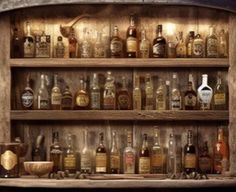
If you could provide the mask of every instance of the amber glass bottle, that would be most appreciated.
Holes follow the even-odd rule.
[[[146,174],[150,173],[151,166],[150,165],[150,152],[148,147],[147,134],[144,134],[143,137],[143,143],[139,153],[139,173],[142,174]]]
[[[157,36],[153,41],[153,57],[156,58],[162,58],[166,56],[166,40],[162,35],[162,25],[158,25],[157,28],[157,32],[156,30]]]
[[[130,17],[130,25],[127,30],[126,48],[126,53],[128,58],[136,58],[137,56],[138,45],[137,36],[137,32],[134,20],[134,16],[132,14]]]
[[[75,98],[75,104],[74,108],[77,109],[81,110],[82,109],[88,109],[89,107],[89,97],[88,93],[86,89],[86,81],[85,83],[83,79],[80,79],[79,89],[76,93]]]
[[[95,172],[98,173],[107,173],[107,154],[106,149],[104,143],[104,135],[103,133],[99,133],[100,137],[99,145],[96,150],[95,163],[96,163]]]

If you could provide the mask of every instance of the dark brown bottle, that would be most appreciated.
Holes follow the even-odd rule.
[[[61,103],[61,109],[64,110],[71,110],[72,108],[73,103],[73,99],[72,94],[69,88],[69,86],[66,86],[66,87],[62,94]]]
[[[30,86],[30,77],[28,74],[27,78],[26,83],[27,81],[26,86],[21,95],[21,102],[23,109],[25,109],[29,110],[33,108],[34,97],[34,93],[31,87]]]
[[[142,174],[146,174],[150,173],[150,152],[148,147],[147,134],[144,134],[143,139],[143,143],[139,153],[139,173]]]
[[[136,58],[137,56],[138,45],[137,36],[137,32],[134,20],[134,16],[132,14],[130,17],[130,25],[127,30],[126,48],[126,53],[128,58]]]
[[[50,161],[53,161],[54,165],[53,166],[53,173],[57,173],[58,170],[59,172],[62,168],[62,149],[59,142],[59,134],[58,132],[54,132],[53,135],[53,142],[50,148]]]
[[[95,165],[96,163],[95,168],[95,172],[98,173],[107,173],[107,154],[106,149],[104,145],[104,134],[102,133],[99,134],[100,138],[99,145],[96,150]]]
[[[164,58],[166,55],[166,40],[162,35],[162,25],[158,25],[157,28],[157,32],[156,30],[157,36],[153,41],[153,57],[156,58]]]
[[[196,151],[195,147],[193,143],[193,135],[192,130],[188,130],[187,137],[187,143],[184,148],[184,171],[188,174],[189,174],[196,171]]]
[[[77,48],[77,42],[78,42],[75,36],[75,31],[72,27],[70,34],[68,38],[69,44],[69,58],[76,58],[77,56],[76,52]]]
[[[188,88],[186,92],[184,94],[184,109],[187,110],[192,110],[196,109],[197,101],[197,95],[195,91],[193,90],[193,86],[191,81],[189,81],[188,84]]]
[[[118,91],[117,96],[117,106],[119,110],[129,110],[131,107],[131,100],[130,95],[127,88],[126,81],[126,79],[123,75],[122,80],[122,86],[120,90]]]
[[[210,174],[212,173],[212,159],[210,155],[209,156],[208,143],[206,140],[204,143],[204,147],[203,145],[202,150],[200,157],[199,155],[199,169],[201,173]]]
[[[22,58],[23,54],[22,55],[23,49],[23,45],[22,38],[20,38],[18,29],[15,27],[14,26],[13,32],[13,36],[11,42],[11,58]]]

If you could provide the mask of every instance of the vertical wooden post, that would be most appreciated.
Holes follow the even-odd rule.
[[[1,33],[0,44],[1,47],[0,52],[0,142],[9,142],[10,140],[10,85],[11,87],[10,78],[10,70],[8,62],[9,61],[10,53],[10,25],[9,14],[1,14],[0,17],[1,17],[0,22],[0,35]]]

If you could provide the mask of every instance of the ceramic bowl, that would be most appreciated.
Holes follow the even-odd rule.
[[[29,162],[24,162],[24,165],[25,171],[31,175],[35,175],[39,177],[43,176],[44,175],[48,174],[52,171],[53,167],[53,162],[49,161],[27,161]]]

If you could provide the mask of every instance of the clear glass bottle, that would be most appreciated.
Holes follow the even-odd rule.
[[[104,88],[103,99],[103,109],[108,110],[115,110],[116,108],[116,94],[115,79],[112,75],[112,74],[109,70],[107,73],[107,76]]]
[[[204,42],[200,34],[197,34],[194,39],[193,44],[193,52],[192,57],[197,58],[201,58],[205,56],[205,53]]]
[[[112,134],[112,146],[110,152],[110,173],[112,174],[116,174],[120,173],[120,160],[121,162],[120,154],[120,150],[118,149],[117,142],[117,136],[115,131],[113,131]]]
[[[93,73],[92,84],[91,82],[90,93],[90,108],[96,110],[102,109],[101,108],[101,95],[100,88],[98,82],[98,77],[97,73]]]
[[[164,161],[163,154],[163,149],[161,145],[160,146],[160,142],[159,138],[160,138],[158,129],[156,128],[155,127],[154,134],[154,145],[152,146],[151,155],[151,172],[156,174],[157,173],[163,173],[163,163],[164,165],[163,159]]]
[[[77,165],[76,161],[77,163],[76,153],[74,147],[74,140],[73,135],[69,134],[67,136],[67,145],[65,153],[63,159],[63,167],[65,171],[69,171],[69,173],[75,173],[77,169]]]
[[[45,80],[45,75],[43,74],[42,73],[40,78],[41,80],[40,87],[38,91],[37,98],[37,108],[40,109],[49,109],[49,95],[47,87],[46,89]]]
[[[197,95],[198,93],[198,99],[201,111],[202,110],[209,110],[211,107],[211,102],[213,94],[212,88],[208,85],[208,76],[207,74],[203,74],[202,77],[202,83],[200,87],[199,86],[197,93],[198,91]]]
[[[60,88],[58,84],[58,74],[54,74],[54,85],[51,91],[51,108],[54,110],[60,110],[61,108],[61,102],[62,96]]]
[[[61,109],[64,110],[71,110],[73,107],[73,99],[72,94],[69,88],[69,86],[66,86],[65,89],[62,94],[61,103]]]
[[[51,40],[50,39],[50,35],[46,35],[44,30],[42,33],[42,35],[36,37],[36,42],[35,53],[35,57],[42,58],[46,58],[50,57],[50,44]]]
[[[124,150],[123,155],[123,166],[124,166],[123,170],[124,174],[135,174],[135,168],[136,158],[136,154],[135,150],[132,146],[132,133],[131,131],[127,131],[127,145]]]
[[[166,55],[166,40],[162,35],[162,25],[158,25],[157,28],[156,32],[157,36],[153,41],[153,57],[156,58],[164,58]]]
[[[100,138],[99,145],[96,150],[95,163],[96,161],[95,172],[98,173],[107,173],[107,154],[106,149],[104,143],[104,135],[105,134],[101,133],[99,135]]]
[[[77,56],[77,44],[78,42],[75,36],[75,32],[74,28],[72,28],[69,35],[68,39],[69,43],[69,58],[76,58]]]
[[[186,56],[186,52],[187,52],[186,48],[186,44],[183,38],[183,32],[181,32],[183,31],[179,32],[178,45],[177,43],[176,50],[176,56],[179,58],[185,58]]]
[[[145,110],[153,110],[154,108],[154,96],[153,85],[151,76],[148,72],[148,74],[146,74],[145,79]]]
[[[177,73],[173,73],[172,79],[172,83],[171,98],[171,110],[180,110],[182,105],[181,93],[180,92],[178,84],[178,80]]]
[[[89,40],[89,33],[86,28],[84,28],[83,33],[83,40],[81,44],[80,50],[81,58],[91,58],[92,56],[92,49],[91,44]]]
[[[51,146],[50,147],[50,161],[54,162],[53,163],[53,173],[57,173],[58,171],[62,170],[62,148],[59,142],[59,133],[57,132],[53,132],[53,141]]]
[[[208,143],[209,142],[205,141],[203,146],[202,149],[201,153],[199,157],[199,169],[201,173],[207,174],[211,174],[212,172],[212,159],[210,155],[209,156]]]
[[[147,174],[151,172],[151,156],[148,146],[147,134],[144,134],[143,137],[143,141],[142,146],[139,153],[139,167],[138,165],[139,170],[138,173],[141,174]]]
[[[84,130],[84,143],[83,148],[81,152],[81,160],[80,164],[81,172],[84,173],[91,173],[92,171],[92,159],[91,152],[89,148],[88,141],[88,131],[86,130]]]
[[[192,79],[192,74],[189,74],[188,87],[184,94],[184,109],[187,110],[192,110],[196,109],[197,105],[197,94],[195,90],[193,88],[192,82],[191,77]]]
[[[64,45],[62,36],[58,36],[57,39],[57,43],[55,47],[55,57],[58,58],[64,58],[65,54],[65,46]]]
[[[193,57],[193,44],[195,36],[195,35],[194,31],[190,31],[189,34],[187,44],[187,57],[189,58]]]
[[[173,35],[171,35],[168,37],[167,44],[167,57],[170,58],[176,58],[176,49],[177,43]]]
[[[156,110],[166,110],[166,91],[164,83],[165,82],[161,79],[159,79],[159,85],[156,91]]]
[[[133,96],[133,110],[141,110],[142,106],[142,97],[140,85],[140,77],[137,75],[136,74],[134,81]]]
[[[21,103],[23,108],[27,110],[33,109],[34,99],[34,92],[31,87],[30,84],[30,75],[27,75],[26,84],[26,86],[22,92],[21,97]]]
[[[223,28],[220,32],[219,37],[219,50],[218,48],[219,53],[219,57],[224,58],[228,57],[228,45],[225,31],[224,30]]]
[[[212,26],[210,26],[209,30],[209,34],[206,39],[206,57],[210,58],[214,58],[218,57],[218,39],[216,35],[215,34],[215,28]]]
[[[142,58],[149,58],[150,52],[150,43],[148,39],[146,37],[146,30],[144,29],[142,29],[141,34],[141,41],[139,45],[139,57]]]
[[[117,109],[122,110],[127,110],[131,109],[131,98],[127,87],[125,75],[124,77],[123,75],[122,80],[122,86],[120,90],[118,91],[117,96]]]
[[[86,83],[83,79],[82,77],[80,80],[79,86],[79,90],[76,92],[75,97],[75,103],[74,108],[77,109],[88,109],[89,107],[90,101],[88,93],[86,89]]]
[[[176,157],[176,144],[175,140],[174,135],[172,132],[169,136],[168,146],[167,163],[167,173],[169,177],[170,177],[175,174],[176,174],[176,168],[177,164]]]
[[[184,171],[188,174],[189,174],[196,171],[197,169],[197,158],[196,149],[193,143],[193,134],[192,130],[188,130],[187,137],[187,143],[184,148]]]
[[[119,30],[117,26],[114,26],[113,31],[113,35],[111,39],[110,48],[111,59],[112,58],[119,58],[123,57],[123,44],[122,40],[119,36]]]
[[[137,56],[138,47],[137,34],[134,18],[134,16],[132,15],[130,15],[130,24],[127,30],[126,41],[126,54],[128,58],[136,58]]]
[[[26,34],[24,38],[24,57],[29,58],[31,58],[35,56],[35,42],[34,38],[31,34],[31,29],[30,24],[27,20],[26,25]]]
[[[102,40],[102,33],[98,32],[97,34],[97,38],[95,43],[94,46],[94,57],[97,58],[105,58],[106,56],[106,49],[104,44]]]
[[[225,85],[223,81],[221,72],[218,72],[217,75],[217,82],[214,88],[213,101],[213,108],[216,110],[225,110],[226,108],[226,89]]]

